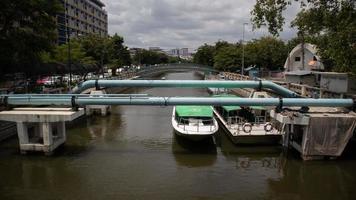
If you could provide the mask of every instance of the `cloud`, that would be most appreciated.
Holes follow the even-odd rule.
[[[250,12],[252,9],[255,1],[247,0],[167,0],[102,0],[106,5],[109,21],[109,34],[117,33],[123,36],[128,47],[145,47],[156,46],[164,48],[187,47],[193,49],[204,43],[213,43],[219,40],[224,40],[232,42],[236,42],[242,39],[242,24],[245,22],[250,22]],[[281,38],[286,40],[294,36],[296,31],[288,27],[289,23],[295,16],[298,11],[298,6],[293,6],[286,11],[286,24],[285,29],[281,34]],[[252,31],[251,25],[246,27],[246,40],[260,37],[268,34],[265,28],[256,31]]]

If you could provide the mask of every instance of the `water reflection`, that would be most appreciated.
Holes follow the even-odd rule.
[[[212,166],[216,162],[217,156],[217,150],[213,138],[209,138],[205,140],[199,142],[195,142],[176,135],[173,130],[172,147],[172,152],[174,157],[177,164],[181,166],[192,167],[197,167]]]
[[[354,199],[356,194],[355,188],[356,184],[356,181],[354,177],[355,172],[354,170],[356,166],[354,162],[340,163],[327,161],[305,162],[292,158],[286,159],[286,161],[283,166],[282,176],[277,179],[269,179],[268,183],[269,189],[268,195],[270,199]]]
[[[217,135],[217,144],[221,149],[222,155],[224,155],[227,160],[232,160],[236,162],[236,168],[240,168],[245,169],[258,166],[258,167],[275,169],[280,170],[282,161],[284,157],[281,148],[277,146],[239,146],[234,144],[223,131],[219,131]]]
[[[120,138],[120,130],[125,128],[125,123],[122,118],[121,115],[120,107],[116,106],[112,106],[111,116],[107,117],[93,116],[87,119],[86,121],[88,132],[90,135],[91,139],[95,139],[98,140],[103,139],[107,141],[109,141],[116,140],[119,136]]]

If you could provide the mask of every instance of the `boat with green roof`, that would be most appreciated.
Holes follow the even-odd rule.
[[[251,106],[247,107],[235,106],[213,106],[213,111],[216,117],[227,134],[235,144],[245,144],[256,145],[260,144],[265,145],[278,144],[282,137],[282,131],[278,131],[281,129],[275,127],[275,124],[271,123],[269,113],[270,108],[261,106]],[[213,97],[230,98],[240,98],[235,95],[216,95]],[[257,94],[261,97],[262,99],[261,94]]]
[[[194,141],[199,141],[210,137],[217,132],[219,127],[218,123],[214,117],[213,110],[211,106],[176,106],[173,108],[172,121],[172,125],[177,135],[181,136]]]

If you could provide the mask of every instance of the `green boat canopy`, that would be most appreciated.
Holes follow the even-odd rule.
[[[213,117],[213,111],[211,107],[209,106],[176,106],[176,112],[179,117]]]
[[[239,106],[222,106],[224,110],[226,110],[228,112],[237,110],[241,110],[241,107]],[[233,98],[233,97],[237,98],[241,98],[237,96],[232,94],[221,94],[219,95],[213,95],[213,97],[229,98]]]

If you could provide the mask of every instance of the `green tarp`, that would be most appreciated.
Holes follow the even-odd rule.
[[[209,106],[176,106],[176,112],[179,117],[213,117],[213,111],[211,107]]]

